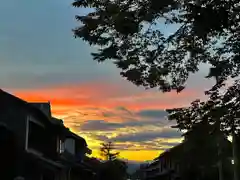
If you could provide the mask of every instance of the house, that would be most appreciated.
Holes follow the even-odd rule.
[[[166,151],[161,154],[146,166],[144,172],[145,172],[144,179],[151,180],[159,179],[166,180],[178,179],[179,177],[180,169],[181,155],[183,148],[184,144],[180,143],[180,144]]]
[[[74,180],[85,179],[94,179],[95,175],[95,173],[88,165],[84,163],[85,154],[91,154],[91,150],[87,147],[87,144],[84,138],[78,136],[74,133],[68,130],[65,133],[65,140],[63,144],[64,148],[64,150],[61,155],[61,161],[68,167],[68,179]]]
[[[167,150],[161,154],[146,166],[144,170],[145,180],[152,180],[159,179],[163,180],[188,179],[194,179],[194,177],[203,177],[212,178],[218,176],[218,163],[219,155],[222,159],[223,165],[223,175],[229,178],[231,175],[231,143],[223,135],[219,135],[215,133],[209,134],[211,126],[207,127],[209,125],[200,124],[184,134],[184,140],[180,143],[172,148]],[[218,141],[221,142],[221,155],[218,154]]]
[[[87,165],[83,163],[83,160],[85,156],[85,154],[91,154],[92,152],[88,147],[85,139],[79,136],[72,132],[67,128],[63,125],[63,121],[59,119],[52,117],[51,112],[51,107],[50,102],[46,103],[30,103],[34,106],[38,108],[43,112],[49,117],[51,122],[57,126],[62,127],[64,131],[55,131],[55,133],[60,134],[57,147],[60,154],[60,161],[64,164],[66,168],[67,178],[72,180],[77,179],[77,180],[82,179],[91,179],[93,178],[95,174]]]
[[[81,159],[85,154],[90,152],[84,139],[71,132],[63,125],[62,121],[52,117],[51,112],[50,103],[29,103],[2,90],[0,90],[0,123],[3,124],[9,135],[15,139],[14,144],[15,149],[11,157],[15,157],[15,161],[11,165],[14,172],[12,173],[14,177],[23,177],[27,180],[70,180],[71,171],[75,166],[66,162],[70,161],[63,155],[68,152],[73,155],[75,164],[81,167],[82,172],[85,172],[85,166],[81,164]],[[11,149],[9,144],[8,150]],[[92,176],[93,172],[90,173]]]
[[[54,131],[59,129],[59,127],[52,124],[48,117],[40,110],[32,105],[16,97],[1,90],[0,93],[0,99],[1,103],[0,112],[0,122],[5,124],[14,135],[16,139],[16,151],[15,176],[25,177],[25,179],[30,179],[43,180],[49,177],[55,178],[60,172],[64,165],[56,162],[57,157],[59,152],[56,151],[58,136]]]

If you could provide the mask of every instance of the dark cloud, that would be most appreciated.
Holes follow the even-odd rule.
[[[141,151],[145,150],[152,151],[164,151],[167,149],[169,149],[178,144],[180,143],[178,142],[169,142],[168,139],[153,139],[152,140],[153,136],[145,136],[146,138],[140,140],[147,140],[145,141],[138,141],[134,139],[133,141],[129,142],[129,138],[127,139],[125,138],[126,141],[121,141],[124,139],[120,139],[118,142],[118,137],[116,138],[108,138],[107,135],[103,134],[104,135],[98,135],[93,133],[89,133],[88,136],[97,140],[104,142],[110,142],[108,141],[114,142],[114,148],[119,151]],[[91,148],[94,149],[99,149],[98,145]],[[157,134],[154,138],[157,136],[158,138]],[[179,136],[176,137],[179,138]],[[120,137],[122,138],[123,136]]]
[[[162,147],[163,146],[167,146],[172,147],[178,145],[180,143],[174,142],[163,142],[165,141],[161,142]]]
[[[92,134],[89,136],[95,139],[100,141],[107,142],[111,141],[107,136],[103,135],[100,135]]]
[[[109,141],[114,142],[114,149],[118,151],[136,151],[151,150],[155,150],[153,151],[157,150],[162,151],[167,150],[165,149],[172,147],[170,146],[163,146],[153,142],[147,144],[147,143],[142,142],[140,143],[136,142],[129,144],[122,142],[117,142],[109,140]],[[99,149],[99,147],[97,146],[93,147],[91,148],[93,149]]]
[[[86,121],[81,125],[80,129],[83,131],[110,131],[115,130],[124,126],[122,125],[124,124],[116,123],[107,122],[103,120],[88,120],[90,121]]]
[[[144,117],[151,118],[165,118],[163,117],[167,116],[167,112],[161,109],[159,110],[143,110],[138,112],[137,115]]]
[[[164,119],[167,115],[166,111],[162,110],[163,109],[155,110],[143,110],[136,112],[134,112],[130,110],[125,107],[121,106],[118,106],[120,107],[116,107],[113,111],[108,110],[104,110],[102,111],[102,115],[105,117],[118,117],[120,116],[126,119],[136,119],[138,117],[143,118],[148,118],[149,120],[154,119]]]
[[[121,142],[141,142],[154,140],[158,138],[177,138],[181,137],[181,133],[173,129],[165,129],[167,130],[159,131],[152,131],[136,133],[133,134],[121,135],[115,138],[114,137],[114,141]]]
[[[154,150],[163,151],[177,145],[178,143],[173,143],[163,140],[156,140],[146,141],[140,142],[136,141],[129,143],[128,142],[130,141],[122,141],[124,142],[117,141],[117,138],[115,138],[111,139],[104,135],[98,135],[92,134],[88,136],[103,142],[110,142],[108,141],[114,142],[114,148],[119,151],[130,151],[128,150],[135,151],[150,150]],[[95,147],[91,147],[94,149],[99,149],[99,147],[97,146]]]
[[[158,126],[163,126],[164,124],[162,121],[158,120],[148,120],[144,121],[130,121],[123,123],[124,125],[124,127],[140,127],[153,125]]]
[[[109,112],[102,112],[103,117],[109,118],[107,117],[112,117],[116,116],[116,114],[112,112],[108,111]]]
[[[118,123],[106,122],[108,121],[102,120],[90,120],[83,122],[80,126],[80,130],[83,131],[111,131],[116,130],[121,128],[132,127],[140,127],[152,125],[160,126],[164,124],[164,123],[159,120],[154,120],[156,121],[151,120],[147,121],[137,121],[135,120]]]
[[[119,117],[125,120],[135,120],[136,118],[135,114],[130,110],[129,110],[126,108],[122,106],[118,106],[120,107],[117,107],[111,110],[102,110],[102,113],[103,117],[109,118],[110,117]]]
[[[169,149],[178,144],[180,143],[172,143],[162,140],[160,141],[152,141],[142,142],[138,143],[142,146],[139,147],[143,148],[139,150],[142,150],[144,149],[149,150],[153,150],[166,151],[164,150]]]
[[[123,143],[118,143],[114,142],[114,149],[117,151],[134,151],[149,150],[157,150],[155,148],[147,148],[142,146],[138,146],[138,144],[136,143],[129,144]],[[91,150],[92,149],[98,150],[99,148],[99,146],[91,146]],[[162,151],[163,150],[165,149],[161,149]],[[160,149],[157,149],[158,150],[160,150]],[[105,142],[107,142],[106,140]],[[113,142],[112,140],[111,142]]]
[[[124,112],[130,115],[133,115],[133,113],[128,109],[122,106],[117,107],[116,109]]]

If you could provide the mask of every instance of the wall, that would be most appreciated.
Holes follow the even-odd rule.
[[[7,180],[8,179],[12,179],[14,178],[15,168],[15,159],[16,161],[15,152],[15,146],[16,140],[12,132],[8,130],[4,127],[0,126],[0,144],[2,145],[0,149],[0,175],[1,179]]]
[[[14,132],[17,138],[17,147],[21,149],[23,149],[25,146],[26,126],[26,110],[24,110],[20,103],[16,103],[15,99],[14,99],[8,95],[4,95],[6,94],[2,92],[0,92],[0,122],[4,123],[12,132]]]

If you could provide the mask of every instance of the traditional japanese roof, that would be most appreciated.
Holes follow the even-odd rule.
[[[0,99],[2,103],[3,103],[7,102],[5,103],[15,104],[21,106],[22,106],[35,114],[35,115],[40,116],[42,121],[44,121],[44,122],[49,124],[50,122],[50,121],[49,117],[45,114],[38,108],[32,105],[26,101],[15,96],[0,89]]]

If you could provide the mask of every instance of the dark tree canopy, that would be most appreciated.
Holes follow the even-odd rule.
[[[210,124],[212,128],[208,131],[209,137],[216,133],[217,137],[218,149],[218,159],[221,160],[221,166],[225,166],[227,163],[227,161],[222,161],[223,149],[223,142],[219,138],[222,133],[226,137],[231,135],[233,139],[232,148],[232,154],[231,154],[234,159],[234,179],[238,179],[239,175],[239,157],[237,156],[236,135],[240,135],[240,80],[236,80],[233,84],[227,88],[222,89],[214,88],[207,92],[210,98],[206,101],[195,100],[189,107],[170,109],[166,111],[170,114],[168,115],[169,120],[176,120],[177,124],[176,128],[183,130],[193,130],[194,126],[198,126],[200,124]],[[207,129],[202,127],[201,137]],[[196,142],[196,139],[193,141]],[[222,170],[221,172],[223,177]]]
[[[202,122],[194,125],[191,130],[184,134],[185,139],[184,140],[184,146],[181,158],[182,166],[182,171],[181,169],[183,179],[195,179],[191,173],[195,173],[195,177],[199,177],[200,180],[213,179],[218,179],[218,173],[216,165],[218,164],[220,158],[227,165],[224,169],[225,174],[229,172],[227,168],[230,164],[229,158],[230,158],[232,153],[231,150],[231,143],[225,138],[223,134],[220,136],[222,147],[222,152],[220,157],[218,153],[218,149],[219,133],[212,133],[213,126],[203,120]],[[231,179],[229,176],[225,179]],[[189,176],[190,174],[190,178],[188,178]]]
[[[91,45],[97,45],[99,51],[92,54],[95,60],[100,62],[108,59],[114,62],[117,67],[121,69],[121,75],[128,80],[139,86],[143,86],[147,88],[158,88],[164,92],[174,90],[180,91],[184,89],[186,81],[191,73],[195,73],[199,70],[199,66],[203,63],[210,65],[209,77],[217,77],[217,82],[221,83],[228,77],[234,77],[238,75],[240,71],[240,18],[239,14],[240,8],[238,0],[75,0],[72,6],[85,8],[89,6],[94,11],[86,15],[76,17],[82,24],[74,30],[75,36],[87,42]],[[161,31],[160,24],[166,24],[165,28],[172,26],[176,27],[176,31],[168,36]]]
[[[100,152],[102,156],[105,160],[102,164],[101,166],[100,177],[99,179],[112,180],[112,179],[121,180],[126,180],[127,178],[127,167],[128,167],[126,162],[119,159],[118,160],[119,152],[116,152],[116,150],[113,142],[104,142],[106,143],[102,143],[100,148]]]
[[[176,128],[183,130],[190,130],[197,124],[205,122],[215,126],[215,128],[213,131],[218,129],[222,132],[227,136],[232,134],[233,132],[240,133],[240,80],[236,80],[233,85],[229,87],[223,92],[223,89],[219,90],[219,89],[212,90],[207,92],[210,98],[206,101],[197,100],[191,103],[189,107],[169,109],[166,111],[170,114],[168,115],[169,120],[176,120],[177,124]]]
[[[121,160],[117,159],[110,161],[103,162],[100,175],[100,178],[98,179],[111,180],[126,180],[127,178],[127,163]]]

